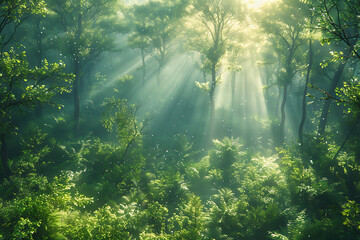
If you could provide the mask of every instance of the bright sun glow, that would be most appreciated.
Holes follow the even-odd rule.
[[[277,0],[248,0],[246,1],[249,7],[252,8],[257,8],[261,7],[266,4],[269,3],[276,1]]]

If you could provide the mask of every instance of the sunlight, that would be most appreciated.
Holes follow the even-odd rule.
[[[216,97],[217,101],[216,104],[216,108],[218,112],[218,118],[224,118],[224,109],[227,109],[230,113],[229,117],[233,125],[231,133],[244,139],[258,139],[261,137],[266,138],[270,137],[269,133],[265,130],[264,126],[268,121],[268,116],[263,89],[263,85],[261,81],[259,70],[249,62],[243,62],[243,70],[235,74],[235,83],[232,84],[231,73],[225,72],[222,81],[217,90]],[[231,94],[233,86],[235,89],[236,94],[232,99]],[[224,131],[227,129],[221,129]]]
[[[247,3],[249,7],[254,9],[259,8],[265,5],[266,4],[277,1],[275,0],[246,0]]]

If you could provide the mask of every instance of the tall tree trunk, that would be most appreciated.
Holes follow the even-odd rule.
[[[207,81],[207,74],[205,70],[203,68],[202,72],[203,76],[203,82],[206,83]]]
[[[1,134],[0,138],[1,142],[1,152],[2,170],[2,175],[1,179],[6,178],[10,175],[10,170],[8,164],[7,146],[6,142],[6,138],[5,134]]]
[[[73,84],[74,104],[74,124],[75,122],[74,129],[74,134],[75,136],[79,136],[79,128],[80,108],[80,99],[79,95],[80,79],[80,71],[81,73],[80,64],[80,60],[81,58],[79,49],[75,49],[76,52],[74,56],[74,69],[75,79]],[[78,16],[78,24],[76,34],[76,39],[80,39],[83,31],[82,22],[82,15],[81,12]]]
[[[236,73],[234,70],[232,73],[231,88],[231,112],[233,113],[235,110],[235,95],[236,79]]]
[[[281,107],[281,119],[279,133],[279,142],[281,145],[284,141],[284,131],[286,115],[285,108],[287,99],[288,91],[288,87],[289,83],[287,82],[286,82],[283,87],[283,97]]]
[[[143,85],[145,85],[146,71],[145,59],[145,55],[144,48],[141,48],[142,65],[142,77]]]
[[[75,136],[78,136],[79,134],[79,127],[80,109],[79,88],[80,72],[80,64],[78,60],[76,58],[74,61],[74,69],[75,79],[73,84],[74,108],[74,121],[75,123],[74,128],[74,132]]]
[[[157,83],[159,87],[161,83],[161,77],[162,65],[163,64],[159,63],[159,66],[157,74]]]
[[[43,58],[43,43],[42,45],[43,40],[43,36],[41,28],[41,21],[40,16],[37,20],[36,25],[36,37],[37,55],[37,66],[40,67],[41,67]]]
[[[36,35],[37,57],[37,67],[39,67],[39,69],[42,65],[43,55],[43,35],[41,27],[41,16],[37,17],[36,28]],[[38,104],[35,109],[35,112],[36,116],[40,118],[42,116],[43,112],[43,106],[40,104]]]
[[[210,98],[210,127],[212,128],[214,127],[214,123],[215,107],[215,94],[214,96],[216,85],[216,64],[212,64],[211,69],[212,79],[211,83],[209,96]]]
[[[327,126],[328,115],[330,107],[332,101],[333,100],[329,99],[325,101],[323,106],[319,124],[318,129],[318,136],[322,136],[325,132],[326,124]],[[343,71],[347,62],[344,62],[339,65],[337,70],[335,74],[334,75],[331,85],[327,92],[328,93],[332,96],[335,94],[335,89],[339,82]]]
[[[278,96],[275,107],[274,111],[275,111],[274,117],[277,116],[278,116],[279,112],[279,106],[281,106],[281,90],[282,90],[280,85],[277,86],[278,90]]]
[[[307,71],[306,79],[303,96],[302,103],[302,118],[300,122],[299,129],[299,140],[301,144],[302,146],[303,144],[303,130],[306,119],[306,115],[307,111],[306,112],[307,103],[306,98],[308,91],[308,86],[313,63],[313,55],[312,44],[312,40],[310,37],[309,42],[309,63]]]
[[[236,72],[234,71],[232,72],[231,87],[231,99],[230,114],[231,128],[234,129],[234,113],[238,111],[235,111],[235,95],[236,79]]]

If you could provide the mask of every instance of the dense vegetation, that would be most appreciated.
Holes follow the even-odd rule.
[[[0,4],[0,133],[1,155],[0,200],[0,239],[264,239],[291,240],[314,239],[319,240],[360,239],[360,150],[359,137],[360,91],[358,62],[360,58],[360,0],[354,0],[242,0],[154,0],[134,2],[115,0],[4,0]]]

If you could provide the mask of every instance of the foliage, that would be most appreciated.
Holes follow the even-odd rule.
[[[280,150],[282,168],[289,183],[292,202],[306,213],[303,217],[305,220],[303,224],[298,225],[294,224],[294,230],[291,230],[289,221],[288,227],[289,235],[285,234],[293,239],[303,239],[308,235],[321,239],[332,239],[343,238],[339,236],[346,236],[350,239],[356,233],[353,231],[348,231],[343,227],[346,222],[343,218],[345,206],[341,208],[342,203],[348,197],[353,197],[357,194],[353,184],[357,184],[358,180],[352,177],[358,170],[357,163],[354,162],[350,156],[342,156],[334,162],[332,158],[334,153],[330,144],[322,142],[312,142],[308,144],[310,145],[313,151],[307,151],[308,155],[304,155],[300,158],[295,158],[294,149],[290,150]],[[328,231],[335,228],[339,230],[336,231]],[[309,164],[306,160],[311,159]],[[357,182],[349,182],[349,180]],[[350,204],[346,206],[350,208]]]
[[[347,113],[358,113],[360,109],[360,85],[357,78],[356,78],[348,82],[344,82],[342,87],[336,89],[336,94],[337,92],[339,102],[343,103],[347,108]]]
[[[360,229],[360,224],[359,217],[360,209],[359,207],[360,205],[354,201],[349,200],[348,202],[343,205],[343,208],[342,215],[346,217],[345,222],[344,220],[344,225],[355,228]]]
[[[122,197],[132,189],[140,179],[141,170],[143,165],[143,160],[141,154],[136,151],[132,151],[127,153],[126,157],[124,157],[125,150],[126,150],[124,146],[117,147],[115,144],[103,143],[98,139],[96,139],[90,143],[84,148],[81,162],[86,170],[79,175],[79,188],[87,194],[94,197],[96,206],[106,203],[110,203]]]
[[[194,195],[189,198],[189,201],[182,206],[179,214],[174,216],[169,219],[170,223],[170,228],[171,232],[174,232],[173,239],[190,239],[194,240],[199,239],[204,239],[205,216],[203,212],[203,206],[199,197]]]
[[[64,73],[65,66],[62,62],[49,64],[45,59],[44,61],[44,65],[39,68],[30,69],[25,52],[18,54],[13,49],[8,52],[3,53],[0,59],[0,110],[1,116],[0,118],[1,134],[6,134],[10,131],[12,132],[14,128],[11,123],[11,118],[20,111],[33,108],[40,103],[52,103],[50,100],[57,94],[65,93],[70,91],[69,89],[73,76]],[[61,109],[61,105],[54,103],[52,105],[56,105]]]
[[[290,83],[293,79],[295,75],[299,70],[301,55],[298,54],[300,47],[304,40],[305,36],[304,32],[306,25],[305,18],[302,18],[301,22],[298,21],[298,16],[306,16],[305,10],[306,10],[305,6],[297,1],[280,2],[275,3],[282,8],[275,8],[265,14],[267,15],[262,15],[260,19],[260,24],[264,31],[268,37],[268,41],[271,45],[277,57],[279,64],[279,69],[277,73],[277,83],[281,86],[286,83]],[[292,13],[289,17],[288,12]]]
[[[332,1],[326,0],[322,0],[316,3],[318,18],[320,19],[319,23],[317,27],[322,30],[324,34],[323,43],[329,43],[333,41],[340,41],[346,44],[347,46],[352,47],[352,54],[345,57],[354,57],[359,58],[358,49],[358,28],[359,20],[358,16],[360,11],[358,4],[351,0],[336,0]]]
[[[290,1],[268,1],[255,9],[255,4],[231,0],[151,1],[136,4],[101,0],[48,0],[44,1],[17,0],[1,2],[0,7],[0,132],[2,167],[10,167],[12,172],[0,178],[0,239],[220,239],[276,239],[285,240],[324,239],[359,239],[360,157],[357,125],[350,127],[351,119],[358,121],[359,101],[358,67],[355,61],[358,49],[358,6],[352,0]],[[315,131],[314,122],[303,125],[308,131],[300,145],[296,140],[290,140],[292,125],[298,121],[299,90],[302,86],[303,58],[307,50],[301,46],[306,39],[318,39],[318,34],[309,24],[316,23],[316,28],[322,29],[328,49],[313,41],[314,62],[321,62],[326,56],[323,52],[332,51],[332,61],[342,61],[346,75],[335,96],[327,95],[323,100],[336,99],[340,104],[332,107],[329,134],[326,138],[310,133]],[[288,98],[288,109],[283,105],[281,111],[290,114],[286,140],[280,148],[275,149],[271,136],[263,133],[277,130],[284,120],[255,129],[265,113],[278,112],[281,99],[275,99],[282,87],[288,91],[283,99]],[[194,59],[199,64],[205,81],[195,83],[210,96],[211,108],[215,110],[214,98],[224,97],[216,123],[202,126],[205,110],[200,109],[205,104],[190,81],[201,73],[181,67],[191,65],[188,59]],[[139,48],[142,52],[143,75],[145,80],[145,60],[149,67],[148,74],[156,74],[173,56],[175,71],[167,67],[169,80],[180,79],[173,83],[153,87],[151,83],[142,85],[136,78],[140,73],[136,54],[128,48]],[[81,124],[84,133],[75,140],[69,137],[71,119],[66,108],[72,105],[68,95],[71,84],[76,92],[74,99],[80,112],[79,98],[87,98],[88,104],[82,107]],[[250,94],[249,88],[260,85],[257,72],[252,72],[255,60],[266,61],[260,66],[265,84],[279,87],[268,94]],[[317,67],[309,81],[326,87],[335,72],[330,61],[328,68]],[[243,74],[233,74],[231,83],[215,92],[215,87],[229,76],[219,71],[239,71],[239,64],[244,65]],[[92,85],[93,94],[87,96],[77,89],[83,87],[80,79],[91,85],[93,71],[97,73],[98,82]],[[226,109],[227,90],[235,97],[231,112]],[[353,52],[346,56],[336,41],[343,41]],[[319,105],[312,105],[310,116],[313,121],[318,118]],[[52,108],[39,108],[39,103],[60,107],[61,112]],[[22,44],[27,53],[15,50],[14,46]],[[149,101],[141,109],[136,101]],[[124,22],[130,34],[122,35]],[[60,59],[64,59],[72,69],[66,69]],[[264,32],[258,34],[256,24],[260,24]],[[187,57],[182,53],[183,49],[192,50]],[[211,83],[205,78],[210,72],[212,76]],[[58,62],[50,64],[43,56]],[[154,118],[145,120],[150,111]],[[145,59],[145,55],[152,55],[154,59]],[[26,39],[20,38],[35,30]],[[187,81],[180,82],[183,73]],[[53,47],[41,49],[42,44]],[[162,106],[168,110],[163,115]],[[260,44],[265,39],[268,45]]]
[[[41,0],[6,0],[1,2],[0,9],[1,12],[0,17],[0,40],[1,52],[3,52],[5,46],[10,43],[13,38],[16,31],[21,24],[31,15],[44,15],[46,12],[46,6],[45,1]],[[14,29],[11,31],[6,31],[12,24]]]
[[[170,170],[171,171],[166,171],[161,173],[156,176],[152,174],[148,174],[149,179],[150,179],[148,187],[149,187],[148,193],[151,199],[158,202],[162,204],[167,204],[171,210],[176,207],[182,202],[187,199],[188,189],[185,182],[184,183],[183,177],[179,172],[175,172]]]
[[[126,100],[111,98],[106,101],[103,105],[104,110],[103,115],[104,117],[102,121],[104,127],[110,132],[115,131],[118,140],[120,144],[126,146],[133,143],[140,135],[140,131],[142,127],[142,123],[138,124],[135,118],[136,110],[135,105],[128,105]]]
[[[152,1],[139,5],[135,5],[132,10],[132,19],[131,23],[133,26],[134,30],[129,38],[129,43],[131,47],[138,48],[149,53],[156,60],[159,65],[160,70],[163,67],[167,60],[169,48],[171,43],[176,37],[180,31],[179,22],[185,13],[185,9],[187,5],[187,1],[169,0],[171,1]]]
[[[211,166],[216,170],[220,170],[221,174],[221,179],[224,183],[217,183],[217,185],[231,186],[231,176],[233,176],[232,165],[238,160],[241,155],[240,150],[242,146],[239,142],[239,139],[229,138],[225,137],[222,141],[216,140],[212,140],[216,150],[210,152],[209,161]]]
[[[115,9],[119,8],[117,1],[96,1],[92,0],[80,1],[65,1],[51,0],[49,4],[50,9],[57,14],[58,19],[62,22],[62,27],[65,32],[65,35],[59,35],[54,43],[56,44],[57,48],[61,48],[62,52],[77,61],[82,62],[89,59],[93,60],[99,55],[101,51],[111,49],[113,40],[110,34],[104,34],[106,29],[108,32],[110,29],[114,32],[117,26],[117,19]]]
[[[75,194],[70,191],[74,186],[71,182],[71,177],[64,175],[59,178],[57,177],[45,184],[46,191],[41,192],[29,193],[23,196],[20,195],[12,200],[1,200],[2,205],[0,222],[1,226],[1,235],[5,236],[8,239],[64,239],[63,230],[72,226],[70,226],[63,224],[63,217],[67,214],[71,214],[71,211],[82,208],[91,202],[92,200],[76,193]]]

